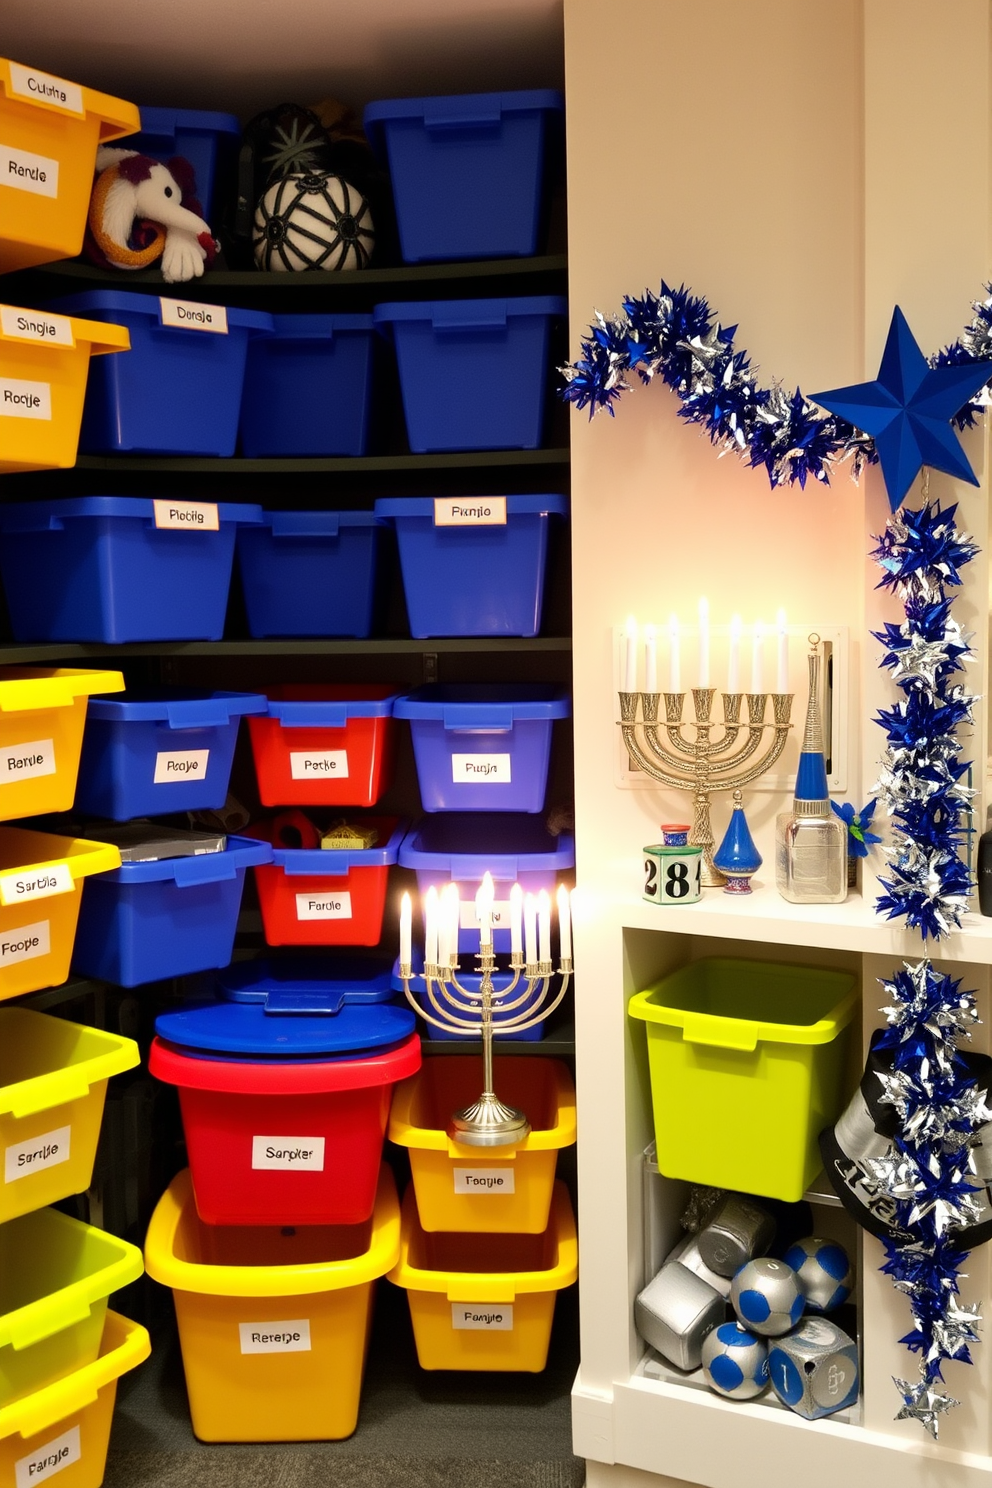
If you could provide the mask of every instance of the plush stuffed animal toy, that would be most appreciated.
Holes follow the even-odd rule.
[[[190,163],[178,156],[166,165],[132,151],[103,147],[97,153],[95,182],[92,190],[85,247],[88,256],[98,264],[131,271],[145,268],[160,260],[162,276],[167,283],[180,283],[200,276],[213,262],[218,247],[195,199],[195,181]]]

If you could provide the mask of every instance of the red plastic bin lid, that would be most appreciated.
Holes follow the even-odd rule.
[[[157,1037],[153,1039],[149,1059],[149,1071],[155,1078],[182,1088],[233,1094],[258,1095],[289,1095],[314,1094],[359,1089],[397,1082],[418,1071],[421,1064],[420,1038],[415,1032],[397,1046],[377,1055],[344,1059],[270,1062],[255,1060],[228,1060],[187,1054]]]

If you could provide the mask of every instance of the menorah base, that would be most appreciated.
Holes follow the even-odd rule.
[[[468,1146],[491,1147],[520,1143],[531,1132],[531,1126],[523,1113],[505,1105],[493,1093],[487,1092],[470,1106],[454,1113],[447,1129],[447,1134],[451,1140]]]
[[[712,845],[708,848],[704,848],[701,865],[700,880],[702,887],[707,888],[725,887],[727,883],[727,878],[714,864],[712,856]]]

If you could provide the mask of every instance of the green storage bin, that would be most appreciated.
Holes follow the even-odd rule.
[[[684,967],[631,998],[628,1014],[646,1023],[658,1166],[664,1176],[794,1202],[799,1200],[822,1166],[817,1141],[821,1129],[835,1121],[845,1103],[847,1031],[859,1000],[853,973],[728,958],[705,958]]]

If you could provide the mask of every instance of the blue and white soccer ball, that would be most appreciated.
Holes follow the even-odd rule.
[[[834,1241],[811,1236],[795,1243],[788,1249],[782,1260],[796,1271],[805,1299],[807,1311],[817,1313],[829,1312],[846,1301],[854,1286],[854,1275],[848,1255],[842,1246]]]
[[[760,1394],[769,1384],[768,1346],[764,1339],[749,1331],[736,1322],[721,1324],[708,1334],[702,1343],[702,1367],[708,1384],[717,1393],[733,1399],[750,1399]]]
[[[795,1271],[786,1263],[767,1257],[758,1257],[748,1262],[738,1270],[732,1281],[730,1299],[738,1318],[745,1328],[764,1336],[782,1336],[799,1323],[805,1307],[805,1298]]]

